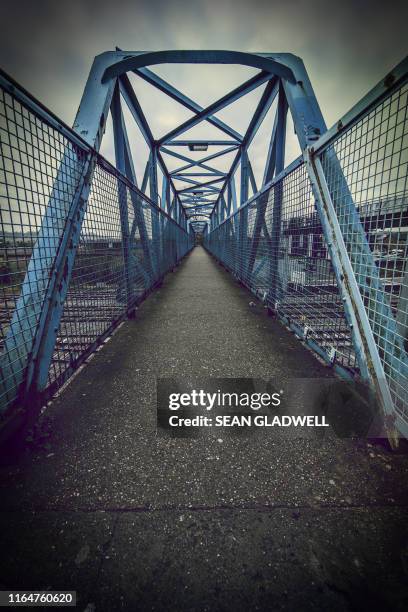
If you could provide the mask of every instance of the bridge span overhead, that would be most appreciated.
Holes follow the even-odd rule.
[[[72,131],[2,74],[3,246],[4,269],[1,396],[3,413],[16,404],[39,403],[57,389],[111,330],[192,247],[195,233],[203,235],[205,246],[325,360],[347,379],[360,378],[371,388],[382,408],[391,437],[407,434],[406,201],[406,60],[400,64],[328,132],[302,60],[290,54],[256,54],[228,51],[126,52],[118,50],[95,57]],[[166,63],[241,64],[254,70],[256,74],[204,108],[155,73],[150,67]],[[130,79],[133,74],[190,111],[189,118],[160,137],[154,135]],[[218,117],[220,112],[257,90],[261,91],[250,122],[240,132]],[[267,114],[273,114],[261,183],[257,183],[249,150]],[[138,186],[137,159],[133,159],[125,114],[130,115],[148,146],[149,155]],[[112,123],[116,168],[98,154],[110,113]],[[288,115],[293,124],[301,155],[285,168]],[[204,124],[219,133],[219,138],[193,138],[195,128]],[[229,168],[221,170],[218,163],[229,157]]]
[[[130,554],[130,544],[141,547],[143,561],[150,564],[147,543],[150,537],[164,554],[152,552],[153,564],[169,563],[161,588],[180,578],[180,570],[167,552],[168,538],[179,543],[178,522],[192,524],[191,547],[207,528],[214,538],[203,545],[215,567],[218,563],[217,540],[229,551],[225,533],[248,529],[245,509],[260,523],[259,534],[251,531],[226,554],[226,563],[245,575],[246,569],[232,558],[276,528],[280,550],[289,555],[279,523],[289,521],[290,538],[300,538],[293,557],[321,587],[321,606],[345,610],[342,592],[348,592],[355,607],[361,604],[354,575],[346,572],[339,583],[334,566],[320,568],[303,553],[315,547],[296,524],[303,511],[316,530],[319,551],[323,541],[335,541],[343,525],[347,545],[358,560],[362,553],[352,531],[360,527],[379,540],[378,586],[365,586],[369,597],[384,596],[385,607],[396,601],[391,586],[400,582],[403,565],[385,576],[386,557],[395,553],[387,540],[387,524],[404,539],[401,516],[406,508],[404,438],[408,438],[408,117],[408,60],[404,60],[329,130],[326,125],[302,59],[288,53],[248,53],[233,51],[183,51],[137,52],[116,49],[95,57],[72,129],[4,73],[0,73],[0,191],[2,218],[1,255],[0,425],[7,449],[24,432],[24,452],[16,469],[6,465],[2,512],[20,529],[26,519],[21,507],[52,515],[52,530],[62,528],[56,513],[62,511],[75,536],[62,544],[67,560],[81,539],[95,539],[95,558],[88,566],[91,583],[119,577],[118,550]],[[286,442],[267,435],[245,441],[229,436],[166,440],[155,436],[156,379],[166,377],[249,377],[258,378],[342,380],[362,391],[361,406],[376,406],[383,446],[368,440],[321,438]],[[154,68],[165,64],[242,65],[248,77],[205,107],[177,88]],[[186,119],[159,136],[149,120],[156,109],[145,109],[138,82],[183,107]],[[252,113],[242,125],[227,120],[226,110],[247,101]],[[179,609],[195,609],[198,586],[189,578],[190,600],[175,595]],[[248,577],[246,587],[262,610],[267,602]],[[246,601],[235,578],[229,581],[236,606]],[[201,551],[186,552],[192,566],[203,570]],[[142,165],[134,138],[136,131],[148,150]],[[258,137],[262,129],[267,140],[261,169]],[[283,608],[289,584],[283,577],[279,587]],[[153,594],[146,593],[141,610],[154,604]],[[333,550],[336,567],[345,567],[342,555]],[[132,576],[141,572],[144,565],[132,560]],[[62,488],[49,493],[56,473]],[[82,584],[79,561],[71,573]],[[51,572],[57,582],[66,580],[57,568]],[[270,541],[263,554],[273,564]],[[96,522],[74,518],[90,512]],[[228,606],[221,589],[218,605]],[[41,582],[44,575],[40,567],[34,577]],[[103,154],[112,146],[114,161]],[[17,482],[22,491],[9,493]],[[11,552],[13,537],[4,546]],[[261,559],[253,557],[260,572]]]

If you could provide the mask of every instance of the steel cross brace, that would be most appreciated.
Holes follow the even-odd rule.
[[[172,176],[180,173],[195,166],[197,166],[210,172],[218,172],[217,169],[204,163],[206,161],[217,158],[232,151],[232,150],[236,150],[237,147],[231,147],[229,148],[206,157],[199,160],[194,160],[189,157],[180,154],[170,150],[163,146],[160,146],[160,151],[176,158],[189,162],[189,163],[170,172],[170,176]],[[186,173],[185,176],[189,176]]]
[[[272,78],[270,73],[262,71],[221,98],[196,114],[195,116],[189,119],[176,128],[169,132],[158,141],[159,145],[167,143],[204,120],[213,115],[232,103],[261,85]]]
[[[130,233],[129,227],[126,190],[118,179],[118,191],[122,237],[122,245],[124,261],[126,291],[128,307],[130,308],[134,301],[133,288],[134,266],[140,271],[149,286],[149,281],[154,279],[154,271],[142,206],[142,202],[137,193],[130,189],[130,197],[134,212],[134,219]],[[119,88],[116,85],[113,97],[111,108],[113,123],[116,166],[133,184],[137,184],[129,144],[121,106]],[[136,257],[132,255],[131,248],[137,227],[138,228],[147,269],[140,265]]]
[[[173,156],[189,162],[189,163],[176,169],[172,172],[181,172],[186,170],[194,166],[198,166],[209,170],[213,170],[214,168],[205,164],[205,162],[215,159],[231,152],[237,149],[239,145],[235,145],[212,154],[198,160],[194,160],[189,158],[189,157],[178,154],[162,146],[161,151]]]
[[[147,68],[140,68],[134,71],[137,75],[169,96],[190,110],[197,114],[203,111],[204,108],[183,94]],[[215,117],[209,115],[206,119],[207,122],[213,125],[231,137],[239,142],[242,140],[242,136],[222,121]]]
[[[279,77],[273,76],[269,81],[263,93],[244,136],[241,147],[247,151],[261,124],[273,102],[279,90]],[[244,189],[245,200],[241,196],[241,206],[248,198],[248,180],[250,181],[253,193],[257,193],[257,187],[251,164],[247,154],[246,157],[246,165],[244,169],[244,177],[241,181],[241,185]],[[227,176],[227,179],[232,178],[240,159],[239,153],[235,159]],[[221,190],[220,198],[227,185],[227,181]],[[218,207],[219,199],[214,207]],[[241,172],[242,170],[242,156],[241,158]],[[245,212],[244,217],[248,214]]]
[[[286,116],[288,107],[282,86],[281,85],[279,92],[278,106],[276,111],[270,146],[271,153],[268,156],[268,166],[266,170],[266,182],[272,180],[274,173],[279,174],[283,169],[284,165],[285,147],[286,125]],[[255,262],[261,234],[261,229],[265,222],[265,215],[269,198],[269,193],[268,191],[259,197],[251,249],[248,260],[246,275],[248,279],[251,276],[253,267]],[[277,282],[279,243],[281,216],[281,197],[275,188],[273,202],[273,224],[272,233],[274,244],[273,252],[270,253],[271,257],[271,289]]]

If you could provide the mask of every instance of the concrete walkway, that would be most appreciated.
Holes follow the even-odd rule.
[[[136,320],[126,322],[61,394],[44,415],[41,427],[18,463],[1,468],[1,588],[77,590],[80,610],[195,610],[407,610],[408,552],[407,489],[408,455],[401,451],[393,454],[380,445],[329,438],[279,440],[267,434],[251,438],[210,436],[197,439],[167,439],[156,435],[156,377],[165,376],[277,377],[286,382],[293,377],[329,377],[333,374],[276,321],[268,317],[261,305],[251,306],[253,299],[201,247],[195,249],[138,310]]]

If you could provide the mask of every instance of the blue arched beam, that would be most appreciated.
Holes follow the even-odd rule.
[[[172,64],[229,64],[249,66],[275,75],[292,83],[297,83],[292,69],[284,64],[275,60],[272,56],[234,51],[216,50],[190,50],[188,51],[129,52],[116,52],[122,59],[106,68],[102,79],[102,83],[106,83],[113,78],[117,77],[126,72],[133,71],[148,66],[167,63]]]

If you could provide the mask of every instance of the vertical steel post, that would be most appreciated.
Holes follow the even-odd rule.
[[[127,190],[124,184],[118,178],[117,183],[120,218],[122,242],[122,252],[124,264],[124,282],[127,307],[130,308],[132,300],[132,290],[130,266],[130,237],[128,211]],[[113,128],[116,166],[121,173],[126,174],[124,127],[121,106],[119,85],[116,84],[112,100],[111,108]]]
[[[239,226],[239,232],[238,243],[239,241],[237,268],[236,272],[245,280],[245,269],[246,267],[245,262],[247,253],[248,239],[248,207],[244,205],[248,198],[248,155],[246,147],[241,147],[241,171],[240,194]]]
[[[281,283],[279,267],[281,231],[282,204],[283,194],[283,181],[279,181],[275,186],[273,191],[274,195],[273,200],[273,213],[271,233],[269,242],[270,281],[269,290],[274,304],[278,303],[281,298]],[[278,101],[277,114],[275,149],[275,175],[277,175],[284,169],[286,134],[286,118],[288,107],[282,84],[280,84]]]

